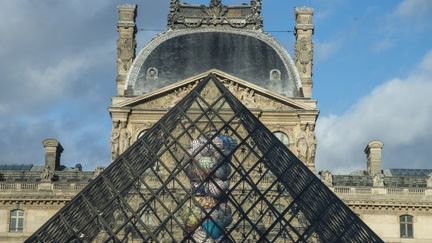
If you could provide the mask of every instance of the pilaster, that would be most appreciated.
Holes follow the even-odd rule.
[[[137,5],[119,5],[118,10],[119,18],[117,26],[118,35],[117,46],[117,77],[116,81],[117,85],[117,96],[124,96],[125,87],[124,87],[128,72],[131,66],[136,54],[136,34],[137,30],[136,25],[136,21]]]
[[[295,33],[296,40],[295,47],[295,63],[299,73],[302,83],[302,88],[303,94],[305,98],[312,98],[312,92],[313,82],[312,78],[313,74],[312,70],[313,66],[313,46],[312,37],[314,33],[314,27],[312,19],[314,10],[308,7],[300,7],[295,9],[295,20],[296,18]]]

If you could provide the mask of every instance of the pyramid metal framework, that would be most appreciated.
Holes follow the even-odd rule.
[[[164,116],[136,142],[25,242],[249,242],[384,242],[369,228],[260,122],[214,75],[210,75],[199,82],[193,90]]]

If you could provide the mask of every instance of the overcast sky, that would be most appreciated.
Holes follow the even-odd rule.
[[[378,138],[384,142],[384,168],[431,168],[432,146],[432,46],[432,1],[424,0],[384,1],[330,0],[321,1],[275,0],[264,0],[265,30],[292,30],[294,25],[293,7],[307,5],[315,8],[315,35],[314,96],[319,102],[320,115],[317,127],[318,145],[317,163],[318,170],[327,169],[346,171],[365,168],[364,148],[370,140]],[[121,3],[137,3],[139,7],[138,28],[148,30],[138,32],[138,48],[142,47],[156,34],[165,28],[168,5],[168,0],[113,1],[105,0],[37,0],[0,0],[0,74],[0,164],[41,164],[43,160],[43,148],[41,141],[48,137],[58,138],[65,149],[61,163],[71,166],[81,162],[85,169],[92,169],[97,165],[105,165],[110,161],[109,140],[111,124],[107,109],[115,92],[115,53],[117,5]],[[291,53],[294,40],[292,33],[272,33]],[[225,4],[249,2],[245,1],[224,0]],[[189,3],[201,3],[209,1],[190,0]]]

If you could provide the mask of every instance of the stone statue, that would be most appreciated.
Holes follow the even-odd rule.
[[[427,182],[427,186],[428,188],[432,188],[432,174],[431,172],[428,176]]]
[[[54,169],[53,171],[50,167],[46,167],[46,165],[41,171],[41,172],[40,176],[42,180],[40,181],[45,182],[52,182],[53,179],[55,174]]]
[[[251,2],[250,4],[252,9],[252,13],[248,16],[247,15],[246,20],[248,23],[252,23],[255,24],[255,29],[261,29],[263,26],[263,19],[261,15],[262,9],[262,0],[251,0]]]
[[[308,164],[313,164],[315,159],[316,150],[317,142],[314,130],[315,126],[312,124],[308,124],[307,127],[308,129],[306,130],[307,136],[307,140],[308,148],[306,158]]]
[[[119,147],[120,133],[119,122],[118,121],[114,121],[113,124],[113,128],[110,141],[111,145],[111,149],[112,159],[113,160],[118,157],[120,150],[119,152]]]
[[[134,51],[132,39],[130,38],[120,38],[118,41],[118,49],[117,47],[118,55],[119,67],[121,67],[123,71],[127,71],[131,65],[133,60],[134,55]]]
[[[131,133],[127,128],[126,125],[127,127],[126,121],[121,121],[120,123],[120,127],[119,144],[119,154],[123,153],[130,145]]]
[[[306,124],[301,124],[297,129],[296,139],[297,155],[299,159],[305,163],[307,162],[308,146],[307,136],[306,129]]]
[[[211,0],[211,1],[210,5],[213,6],[217,6],[221,5],[221,0]]]
[[[384,187],[384,175],[380,174],[382,173],[378,173],[374,175],[373,180],[373,187]]]
[[[94,173],[93,178],[94,179],[102,173],[102,172],[105,168],[106,167],[98,166],[97,166]]]
[[[321,178],[321,179],[325,185],[329,187],[333,186],[333,180],[332,175],[330,171],[323,171],[319,173]]]

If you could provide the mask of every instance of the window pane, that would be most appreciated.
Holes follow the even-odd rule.
[[[11,217],[17,216],[17,210],[15,210],[11,212]]]
[[[289,140],[288,136],[284,133],[282,132],[274,132],[274,134],[284,145],[288,146],[289,144]]]
[[[413,217],[411,216],[406,216],[406,222],[413,222]]]
[[[408,224],[407,227],[407,237],[409,238],[413,238],[413,226],[412,224]]]
[[[16,220],[16,218],[11,218],[10,225],[10,229],[11,231],[15,231],[17,223]]]
[[[22,219],[18,219],[18,229],[23,229],[23,221],[25,221],[21,218]]]
[[[402,238],[406,238],[407,236],[406,237],[406,232],[405,225],[404,224],[400,224],[400,237]]]
[[[17,210],[18,214],[18,216],[24,216],[24,211],[22,210]]]

